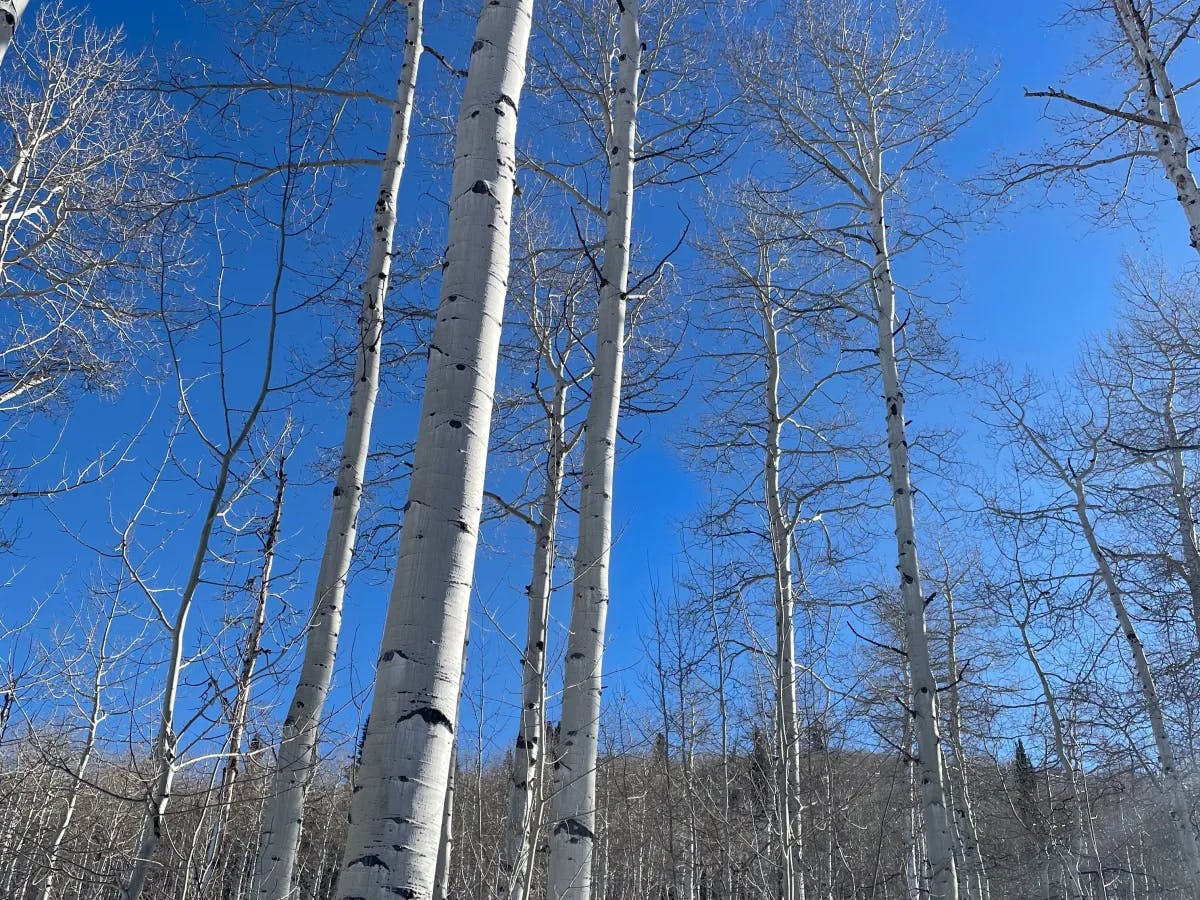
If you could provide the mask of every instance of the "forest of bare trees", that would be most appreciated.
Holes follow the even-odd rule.
[[[1191,167],[1200,68],[1198,0],[1061,0],[996,6],[944,0],[491,0],[467,2],[246,0],[0,1],[0,900],[1200,900],[1200,185]]]

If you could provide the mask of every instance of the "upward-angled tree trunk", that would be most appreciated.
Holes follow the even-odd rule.
[[[605,228],[592,395],[587,413],[571,617],[564,673],[561,729],[548,868],[548,897],[552,900],[590,900],[596,812],[596,774],[601,696],[602,659],[609,592],[613,489],[617,428],[621,392],[633,201],[638,89],[641,65],[638,0],[620,0],[620,30],[616,89],[613,95],[609,154],[609,204]]]
[[[1163,418],[1168,449],[1168,475],[1181,543],[1183,576],[1191,602],[1191,612],[1197,645],[1200,649],[1200,544],[1198,544],[1196,523],[1188,490],[1188,476],[1181,439],[1174,414],[1175,376],[1172,372],[1170,386],[1163,410]]]
[[[1179,770],[1174,747],[1168,731],[1156,682],[1143,644],[1126,605],[1122,588],[1095,533],[1088,507],[1086,488],[1081,480],[1060,467],[1060,475],[1070,486],[1074,495],[1074,512],[1099,572],[1125,641],[1134,663],[1135,674],[1146,708],[1158,755],[1161,783],[1182,857],[1182,886],[1188,897],[1200,898],[1200,843],[1191,822],[1191,813],[1186,786]]]
[[[951,754],[958,777],[957,796],[953,805],[953,812],[962,852],[967,897],[989,900],[990,892],[982,849],[979,844],[977,822],[971,797],[968,762],[962,738],[962,714],[957,655],[958,627],[955,613],[954,592],[948,575],[943,590],[947,613],[947,733]],[[954,797],[953,772],[947,772],[948,796]]]
[[[337,894],[339,899],[386,900],[432,897],[454,735],[483,490],[501,326],[509,267],[509,235],[515,176],[515,137],[532,13],[532,0],[486,0],[480,15],[459,118],[451,192],[448,242],[436,325],[433,333],[393,590],[385,625],[370,719],[364,739],[361,764]]]
[[[775,689],[777,751],[776,796],[780,835],[781,900],[805,900],[800,790],[800,757],[799,716],[796,687],[795,630],[794,618],[793,533],[791,519],[782,496],[780,473],[784,416],[780,408],[781,367],[777,313],[773,303],[769,263],[764,250],[759,267],[763,280],[759,302],[767,370],[763,398],[767,420],[763,480],[772,554],[776,624]]]
[[[878,336],[878,357],[883,384],[892,499],[910,681],[910,714],[913,718],[918,757],[917,765],[930,894],[935,900],[957,900],[958,890],[953,833],[947,812],[936,680],[931,666],[925,609],[926,604],[917,552],[915,518],[904,405],[904,395],[896,355],[896,301],[885,215],[881,153],[876,151],[872,176],[874,190],[871,196],[871,237],[875,253],[870,279]]]
[[[13,41],[16,31],[19,26],[30,0],[0,0],[0,62],[1,64]]]
[[[251,892],[252,900],[282,900],[290,895],[303,819],[304,795],[315,765],[318,726],[330,687],[342,617],[344,595],[357,534],[357,526],[379,380],[384,308],[389,283],[399,189],[405,164],[418,67],[423,47],[423,0],[407,0],[408,21],[402,67],[398,78],[387,149],[373,216],[369,260],[364,280],[354,381],[323,555],[317,578],[299,680],[286,717],[261,832]]]
[[[1177,199],[1188,223],[1191,246],[1200,253],[1200,188],[1190,167],[1190,154],[1193,150],[1180,112],[1175,88],[1163,60],[1153,46],[1147,22],[1136,0],[1110,0],[1119,26],[1131,51],[1139,77],[1139,87],[1144,99],[1144,112],[1155,144],[1154,153],[1166,177],[1176,192]]]
[[[556,371],[553,394],[546,412],[548,433],[545,460],[545,482],[534,533],[533,571],[528,590],[527,634],[522,664],[521,718],[511,767],[508,817],[506,821],[505,848],[497,890],[497,900],[524,900],[532,871],[535,831],[534,815],[546,759],[545,737],[546,645],[550,598],[556,551],[557,521],[563,486],[567,446],[565,425],[568,384],[561,367]]]
[[[286,451],[281,449],[276,472],[276,491],[272,511],[263,540],[263,555],[256,593],[255,610],[251,620],[242,654],[242,667],[237,677],[235,696],[229,716],[230,727],[225,749],[227,754],[218,791],[216,817],[205,848],[204,867],[197,879],[198,888],[203,892],[207,890],[215,873],[229,862],[222,859],[227,842],[227,830],[235,799],[235,792],[239,779],[245,733],[247,729],[255,670],[262,651],[262,640],[267,620],[267,611],[271,590],[271,578],[280,531],[284,497],[286,489]]]

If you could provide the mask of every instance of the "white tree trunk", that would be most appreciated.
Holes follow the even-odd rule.
[[[779,401],[781,368],[776,311],[772,306],[769,271],[762,271],[766,294],[759,298],[767,371],[764,387],[764,403],[767,416],[767,428],[764,457],[764,489],[772,551],[776,623],[775,690],[777,751],[776,794],[780,832],[781,900],[805,900],[800,789],[800,733],[796,683],[793,554],[793,534],[791,520],[781,495],[780,472],[784,420]],[[761,269],[768,267],[764,258]]]
[[[962,720],[961,699],[958,685],[957,644],[958,633],[952,586],[948,576],[944,589],[948,620],[947,643],[947,673],[948,677],[947,728],[951,755],[959,777],[957,802],[952,806],[961,846],[967,887],[966,896],[989,900],[990,892],[985,863],[978,837],[978,828],[970,791],[968,761],[962,739]],[[953,787],[953,773],[948,773],[947,787]]]
[[[566,462],[565,420],[568,385],[563,372],[557,372],[554,393],[547,414],[548,427],[545,482],[539,517],[536,524],[532,575],[528,590],[527,636],[522,662],[521,720],[512,761],[508,816],[505,827],[505,851],[496,893],[498,900],[525,900],[532,868],[535,832],[535,815],[546,758],[545,745],[546,645],[550,600],[556,551],[557,522]]]
[[[572,608],[565,666],[559,753],[555,768],[556,787],[548,864],[548,900],[590,900],[593,846],[595,840],[596,784],[603,647],[609,595],[613,487],[617,430],[623,372],[626,303],[633,210],[633,177],[641,54],[638,0],[620,0],[620,36],[609,150],[609,204],[605,229],[592,392],[587,415],[579,513],[579,536],[575,560]]]
[[[14,39],[15,33],[21,22],[30,0],[0,0],[0,62],[1,64]]]
[[[1200,545],[1197,538],[1196,522],[1188,489],[1188,475],[1173,407],[1175,387],[1175,377],[1172,373],[1171,385],[1163,412],[1166,442],[1168,446],[1168,475],[1172,497],[1174,503],[1181,544],[1183,576],[1190,597],[1192,618],[1198,648],[1200,648]]]
[[[1200,898],[1200,845],[1191,822],[1191,812],[1186,787],[1177,766],[1174,747],[1169,735],[1155,679],[1142,642],[1126,606],[1122,589],[1096,536],[1088,509],[1087,495],[1083,483],[1076,478],[1068,481],[1075,495],[1075,514],[1099,572],[1118,622],[1119,628],[1133,659],[1136,677],[1146,708],[1158,755],[1160,781],[1182,857],[1182,873],[1181,884],[1189,897]]]
[[[398,78],[387,149],[373,216],[369,261],[361,289],[362,295],[355,374],[325,545],[317,580],[299,680],[286,717],[261,832],[251,894],[253,900],[281,900],[290,896],[300,841],[305,793],[315,765],[318,728],[330,687],[341,624],[345,589],[353,554],[378,387],[384,310],[390,276],[399,189],[405,164],[418,68],[423,46],[423,0],[407,0],[408,21],[402,67]]]
[[[926,605],[917,551],[914,507],[902,385],[895,351],[896,303],[882,193],[876,190],[872,198],[871,234],[876,255],[871,273],[878,337],[878,355],[884,391],[890,481],[905,624],[906,648],[910,675],[910,714],[913,718],[916,737],[922,819],[927,859],[930,896],[936,900],[957,900],[958,892],[954,839],[945,801],[945,781],[939,724],[937,686],[930,660],[925,610]],[[876,159],[875,185],[884,183]]]
[[[436,325],[432,340],[394,586],[386,620],[370,719],[363,744],[362,761],[337,893],[339,899],[392,900],[396,897],[429,898],[433,892],[460,687],[483,490],[501,326],[509,269],[509,235],[515,176],[515,137],[532,13],[532,0],[487,0],[480,15],[459,119],[451,193],[449,235]]]
[[[1140,80],[1140,89],[1145,100],[1145,116],[1156,124],[1151,128],[1155,154],[1166,177],[1176,192],[1177,200],[1186,218],[1191,246],[1200,253],[1200,188],[1190,167],[1189,156],[1192,149],[1179,109],[1175,89],[1163,62],[1153,47],[1146,21],[1133,0],[1110,0],[1119,26],[1131,50]]]
[[[47,870],[38,894],[39,900],[51,900],[55,891],[55,882],[61,849],[72,824],[87,773],[96,747],[100,724],[105,717],[104,704],[104,680],[108,663],[108,645],[117,608],[115,603],[110,608],[96,648],[96,666],[91,685],[88,710],[87,727],[75,770],[70,773],[72,780],[67,791],[66,802],[57,827],[51,837],[46,860]]]

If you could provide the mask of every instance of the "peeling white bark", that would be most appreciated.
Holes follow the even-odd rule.
[[[531,0],[487,0],[480,15],[458,125],[450,204],[449,237],[436,324],[432,340],[394,586],[385,624],[370,720],[364,740],[345,854],[336,895],[339,900],[427,899],[433,894],[454,735],[483,492],[501,325],[508,277],[511,210],[515,178],[515,135],[533,7]]]
[[[638,0],[618,0],[620,27],[617,74],[609,146],[609,204],[604,239],[592,393],[587,415],[571,617],[565,665],[559,755],[556,761],[552,828],[549,840],[548,900],[589,900],[592,890],[592,863],[595,839],[596,785],[603,647],[609,596],[609,569],[611,550],[613,477],[622,379],[634,183],[633,178],[641,55]]]
[[[409,0],[403,63],[398,78],[387,147],[373,216],[367,272],[361,287],[362,298],[355,375],[323,555],[318,574],[299,680],[283,725],[283,733],[264,815],[251,892],[252,900],[281,900],[290,896],[300,841],[305,793],[314,770],[320,718],[328,696],[340,632],[345,591],[357,535],[358,519],[378,388],[385,301],[389,284],[399,190],[405,165],[418,68],[423,46],[423,0]]]

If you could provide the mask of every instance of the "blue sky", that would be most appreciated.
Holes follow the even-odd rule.
[[[1112,288],[1122,253],[1158,246],[1171,267],[1192,261],[1181,217],[1168,196],[1137,223],[1100,227],[1070,195],[1045,196],[1034,188],[988,216],[989,221],[971,227],[932,280],[941,295],[957,297],[949,330],[961,336],[959,348],[968,364],[997,356],[1048,375],[1066,371],[1084,337],[1109,325],[1113,313]],[[625,454],[618,471],[610,637],[609,684],[637,692],[636,679],[626,676],[637,664],[650,603],[649,581],[668,582],[681,545],[676,526],[694,510],[701,486],[672,439],[694,407],[686,406],[678,413],[636,423],[630,430],[641,432],[641,447]],[[1049,27],[1058,4],[1012,0],[1000,4],[969,0],[947,2],[951,42],[975,49],[982,65],[995,61],[999,70],[987,93],[990,101],[955,145],[948,162],[955,175],[967,176],[986,166],[994,153],[1030,149],[1047,135],[1039,101],[1022,98],[1021,89],[1057,82],[1082,50],[1081,36]],[[202,55],[218,43],[194,9],[179,0],[114,0],[91,7],[99,23],[125,25],[133,42]],[[528,538],[518,528],[509,528],[486,536],[501,552],[485,554],[479,569],[478,596],[503,628],[517,630],[528,566]],[[388,589],[379,579],[360,578],[350,592],[343,662],[353,656],[357,682],[369,677]],[[518,660],[477,604],[476,617],[483,627],[468,684],[487,683],[491,701],[501,708],[511,702]],[[70,425],[73,451],[84,457],[112,421],[135,422],[153,392],[138,386],[117,405],[84,403]],[[50,585],[33,571],[51,553],[85,570],[90,554],[67,539],[50,537],[17,548],[30,569],[7,589],[21,604]],[[324,485],[299,490],[284,522],[297,553],[313,556],[324,529]],[[128,501],[114,492],[129,489],[136,479],[73,494],[69,507],[56,510],[63,518],[101,530],[111,508]],[[416,215],[437,216],[437,175],[420,155],[433,142],[417,140],[403,190]],[[427,39],[452,60],[465,59],[473,25],[470,16],[450,11],[432,24]],[[340,439],[338,404],[314,403],[303,411],[309,447],[331,445]],[[396,439],[408,433],[413,410],[410,391],[394,393],[380,414],[380,433]],[[638,205],[641,224],[678,223],[672,212],[685,199],[661,192]],[[946,406],[913,413],[966,422],[972,409],[969,396],[952,390],[938,401]],[[418,90],[445,91],[446,80],[427,56]],[[298,607],[309,603],[311,564],[300,573],[288,600]],[[49,518],[22,512],[27,532],[54,526]],[[361,190],[374,176],[351,180],[353,190]],[[386,91],[392,75],[383,71],[377,82]],[[565,591],[555,611],[565,617]],[[658,236],[669,246],[677,235]],[[151,429],[161,442],[162,426]]]

